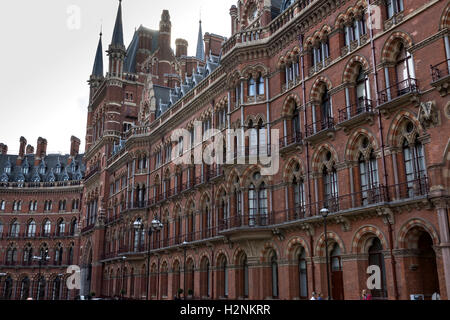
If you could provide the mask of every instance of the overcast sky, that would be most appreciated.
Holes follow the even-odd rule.
[[[82,140],[81,152],[84,152],[86,122],[89,90],[87,81],[92,71],[101,23],[103,27],[103,48],[105,52],[111,40],[119,0],[16,0],[3,3],[0,13],[0,34],[2,43],[0,53],[0,91],[1,95],[0,106],[0,142],[8,145],[8,154],[18,154],[19,138],[23,135],[35,149],[38,136],[48,140],[47,153],[69,153],[71,136],[75,135]],[[188,55],[195,55],[198,32],[198,22],[201,11],[203,31],[230,37],[229,9],[237,0],[122,0],[123,12],[124,34],[126,46],[130,43],[135,29],[141,25],[158,30],[162,9],[169,9],[172,23],[172,48],[176,38],[183,38],[189,41]],[[107,72],[108,60],[104,51],[104,71]]]

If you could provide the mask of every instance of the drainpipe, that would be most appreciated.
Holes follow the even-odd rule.
[[[302,101],[304,108],[304,125],[305,129],[307,128],[307,124],[308,124],[307,120],[306,99],[305,75],[305,73],[304,56],[302,55],[301,56],[301,63],[302,85],[302,90],[303,94]],[[310,144],[306,143],[307,175],[308,197],[308,203],[311,204],[311,199],[310,178],[310,173],[309,152],[309,145]],[[303,53],[303,39],[304,41],[303,34],[299,36],[300,47],[301,53]]]
[[[368,11],[370,25],[369,29],[371,46],[372,55],[372,59],[374,78],[374,87],[376,92],[376,96],[377,106],[380,104],[378,92],[378,79],[376,67],[376,62],[375,47],[373,35],[372,18],[370,9]],[[396,268],[396,263],[395,258],[393,254],[393,232],[391,223],[388,218],[387,225],[388,223],[389,239],[389,248],[391,256],[391,264],[393,276],[395,300],[398,300],[399,296],[398,291],[397,277]],[[387,188],[388,184],[386,167],[385,150],[382,121],[381,120],[381,112],[378,108],[378,123],[381,143],[383,174],[383,181],[386,188]],[[370,0],[368,1],[369,9],[371,4]],[[389,201],[389,195],[387,195],[388,199]]]

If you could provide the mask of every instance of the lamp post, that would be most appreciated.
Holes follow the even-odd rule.
[[[183,269],[184,277],[183,294],[184,300],[186,300],[186,254],[188,242],[185,240],[182,244],[182,245],[184,252],[184,264]]]
[[[124,268],[125,270],[125,262],[127,258],[126,256],[122,256],[122,283],[121,287],[122,287],[120,292],[121,298],[123,301],[124,293],[124,285],[125,273]]]
[[[38,261],[39,266],[38,273],[38,285],[37,300],[39,300],[40,296],[41,286],[42,282],[41,275],[41,271],[42,263],[50,260],[50,258],[48,254],[48,249],[47,247],[43,253],[41,253],[41,256],[33,256],[32,260]]]
[[[325,243],[326,263],[327,284],[328,294],[328,300],[332,300],[331,290],[330,281],[329,266],[328,247],[327,227],[327,217],[330,213],[329,209],[325,208],[322,208],[320,212],[322,216],[324,219],[324,229]]]
[[[149,225],[148,233],[148,237],[147,260],[146,281],[146,300],[149,300],[149,282],[150,266],[151,244],[151,239],[153,232],[162,230],[163,226],[163,224],[156,218],[154,219],[153,219],[150,226]],[[141,231],[143,226],[141,221],[139,220],[138,220],[134,222],[134,229],[140,232]]]

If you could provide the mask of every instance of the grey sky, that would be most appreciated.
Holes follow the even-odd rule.
[[[20,136],[24,136],[30,144],[35,147],[38,136],[48,139],[48,153],[69,153],[70,138],[73,134],[82,140],[81,151],[84,151],[84,145],[88,98],[89,91],[87,81],[92,70],[101,23],[103,26],[103,49],[106,50],[111,40],[119,0],[17,0],[4,3],[0,15],[0,34],[2,41],[2,49],[0,53],[0,69],[2,73],[0,80],[0,117],[1,121],[0,142],[7,144],[9,149],[8,153],[18,153]],[[189,41],[188,55],[195,55],[198,32],[198,21],[201,10],[203,31],[230,37],[230,26],[229,9],[237,0],[192,0],[188,1],[174,0],[122,0],[123,12],[124,34],[126,45],[130,43],[134,30],[141,25],[158,30],[162,9],[168,9],[171,15],[173,48],[176,38],[183,38]],[[104,70],[107,71],[108,60],[104,52]]]

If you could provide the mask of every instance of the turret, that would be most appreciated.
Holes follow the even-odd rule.
[[[108,53],[109,59],[109,72],[110,76],[115,77],[121,78],[123,73],[123,67],[126,54],[126,49],[124,43],[123,31],[122,14],[122,6],[121,4],[122,0],[119,0],[119,6],[115,24],[112,41],[109,47]]]

